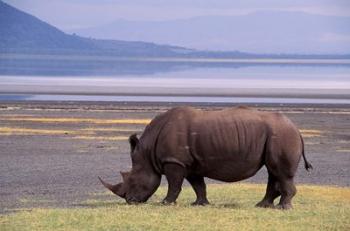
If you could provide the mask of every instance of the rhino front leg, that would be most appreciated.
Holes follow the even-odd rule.
[[[163,204],[167,204],[174,203],[178,197],[179,193],[180,193],[182,188],[182,184],[186,174],[186,170],[181,165],[173,163],[166,163],[164,167],[164,173],[167,179],[168,183],[168,191],[166,196],[162,202]]]
[[[201,176],[191,175],[186,178],[189,182],[193,188],[196,194],[197,199],[196,200],[196,201],[191,204],[193,205],[205,205],[209,204],[206,194],[206,185],[203,177]]]

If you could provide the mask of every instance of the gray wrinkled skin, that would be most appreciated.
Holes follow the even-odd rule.
[[[206,177],[226,182],[234,182],[249,178],[255,174],[265,164],[269,174],[266,195],[256,206],[263,207],[275,207],[274,201],[277,197],[281,197],[277,208],[288,209],[292,207],[291,201],[296,192],[293,180],[301,157],[303,156],[306,170],[313,167],[305,159],[304,150],[304,143],[299,131],[289,119],[280,113],[263,112],[245,107],[230,108],[219,111],[204,111],[188,107],[178,107],[170,110],[154,118],[144,131],[139,140],[136,135],[130,136],[129,140],[131,148],[132,170],[126,173],[122,173],[123,182],[116,185],[110,185],[100,179],[103,185],[119,196],[125,198],[128,203],[134,203],[145,202],[156,190],[160,183],[161,175],[165,175],[168,181],[168,192],[162,203],[166,204],[175,202],[181,190],[183,180],[187,179],[192,186],[197,196],[196,201],[192,204],[199,205],[208,204],[204,179]]]

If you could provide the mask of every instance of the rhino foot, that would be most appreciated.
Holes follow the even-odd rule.
[[[176,201],[169,201],[165,199],[161,202],[163,205],[175,205],[176,203]]]
[[[278,204],[276,207],[276,209],[286,210],[291,209],[293,208],[292,204]]]
[[[257,202],[256,207],[265,208],[275,208],[274,204],[266,201],[262,201],[258,203]]]
[[[209,204],[209,201],[205,199],[206,200],[197,200],[194,202],[190,204],[193,206],[204,206]]]

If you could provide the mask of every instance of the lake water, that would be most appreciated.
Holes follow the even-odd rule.
[[[222,63],[154,62],[108,62],[94,63],[78,62],[65,62],[47,63],[43,61],[30,63],[22,62],[7,63],[0,60],[0,100],[66,100],[89,101],[120,101],[163,102],[216,102],[259,103],[323,103],[328,104],[332,103],[350,104],[350,64],[346,62],[338,64],[307,64],[303,63],[275,64],[262,64]]]
[[[350,99],[326,99],[308,98],[268,97],[225,97],[191,96],[107,96],[95,95],[91,96],[87,95],[39,95],[17,94],[0,94],[0,101],[83,101],[96,102],[100,101],[105,102],[158,102],[163,103],[167,102],[176,103],[226,103],[235,104],[239,103],[254,104],[320,104],[335,105],[333,104],[342,105],[350,105]]]

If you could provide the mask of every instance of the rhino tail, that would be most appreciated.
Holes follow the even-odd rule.
[[[304,141],[301,135],[300,136],[302,144],[302,154],[304,162],[304,166],[307,171],[310,171],[308,170],[313,169],[313,166],[309,163],[311,162],[308,162],[305,156],[304,147]]]

